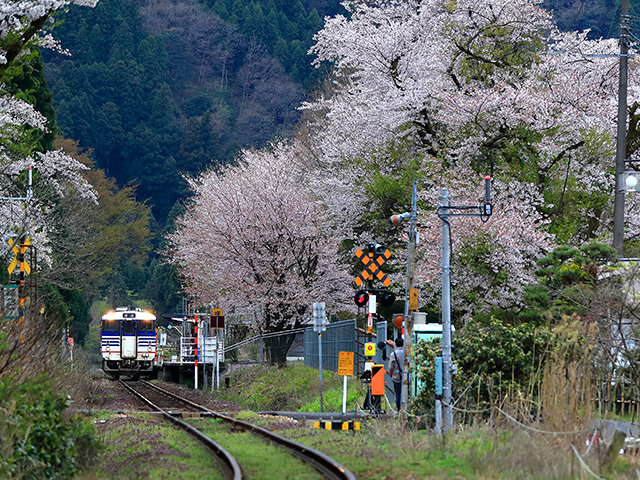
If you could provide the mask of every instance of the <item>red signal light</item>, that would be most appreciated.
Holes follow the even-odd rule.
[[[363,307],[367,304],[369,300],[369,296],[367,292],[363,291],[357,291],[354,297],[354,301],[358,307]]]

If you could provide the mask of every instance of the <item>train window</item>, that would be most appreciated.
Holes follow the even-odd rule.
[[[138,330],[141,331],[153,331],[155,330],[155,326],[153,321],[148,320],[146,321],[139,321],[138,324]]]
[[[109,331],[107,332],[119,331],[120,327],[119,322],[114,320],[110,320],[112,321],[102,321],[102,326],[101,324],[102,331]]]
[[[135,323],[136,322],[127,320],[122,322],[123,324],[123,334],[131,335],[135,333]]]

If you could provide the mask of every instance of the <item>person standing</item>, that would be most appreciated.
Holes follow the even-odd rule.
[[[389,365],[389,374],[393,383],[396,397],[396,407],[399,412],[402,405],[402,382],[403,378],[402,371],[404,364],[404,342],[402,337],[398,336],[395,341],[395,348],[390,356]]]

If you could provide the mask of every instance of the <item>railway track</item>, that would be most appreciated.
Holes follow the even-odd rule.
[[[328,480],[357,480],[355,475],[338,462],[317,450],[274,433],[269,430],[232,417],[215,412],[146,381],[126,382],[119,380],[121,385],[154,410],[161,413],[168,419],[191,434],[213,451],[226,479],[241,480],[247,480],[239,464],[229,452],[216,442],[203,434],[196,428],[179,419],[178,417],[192,418],[196,416],[207,417],[218,419],[230,426],[232,431],[248,431],[268,442],[284,447],[293,455],[312,466]]]

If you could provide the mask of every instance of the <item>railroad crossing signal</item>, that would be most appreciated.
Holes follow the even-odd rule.
[[[391,284],[391,280],[378,268],[391,256],[388,248],[381,252],[379,254],[374,260],[373,253],[367,254],[360,249],[358,249],[355,254],[365,266],[365,268],[354,280],[357,286],[359,287],[366,281],[376,278],[382,282],[385,287],[387,287]]]
[[[7,269],[10,274],[12,273],[15,268],[19,265],[19,257],[21,252],[23,256],[22,262],[24,271],[27,275],[31,273],[31,268],[24,258],[24,251],[28,245],[32,245],[31,244],[30,238],[27,237],[24,243],[19,247],[18,246],[13,237],[7,238],[7,242],[11,248],[14,253],[15,257],[10,264]]]

